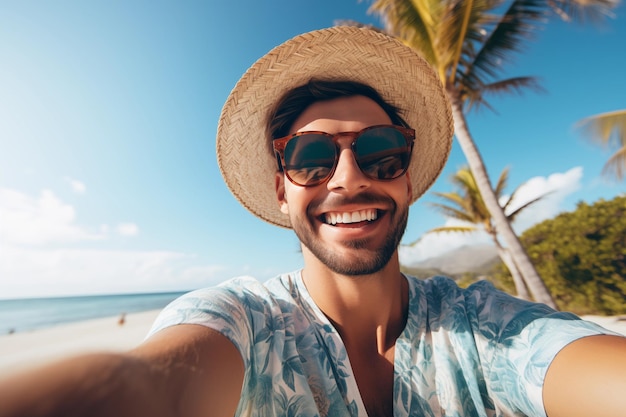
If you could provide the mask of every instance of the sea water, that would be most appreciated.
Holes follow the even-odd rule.
[[[66,323],[104,317],[117,316],[127,313],[132,313],[162,308],[185,292],[171,292],[167,293],[79,296],[67,297],[20,299],[0,300],[0,335],[10,333],[27,331],[44,328]]]

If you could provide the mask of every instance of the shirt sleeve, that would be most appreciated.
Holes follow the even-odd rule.
[[[147,338],[161,330],[168,327],[181,324],[197,324],[213,329],[228,338],[238,349],[243,359],[245,368],[248,369],[250,358],[250,351],[253,338],[249,317],[249,311],[246,307],[247,290],[242,282],[253,279],[237,278],[214,287],[192,291],[178,298],[165,307],[157,317],[148,334]]]
[[[486,369],[485,376],[488,382],[490,394],[501,409],[506,410],[512,415],[537,416],[546,416],[542,394],[543,384],[548,368],[557,354],[570,343],[584,337],[603,334],[617,334],[594,323],[582,320],[574,314],[556,311],[542,304],[527,302],[498,292],[491,288],[480,288],[482,302],[477,304],[478,319],[480,331],[485,337],[489,332],[488,342],[483,347]]]
[[[604,334],[616,334],[593,323],[576,318],[566,319],[555,317],[548,317],[535,320],[523,329],[518,337],[511,338],[503,343],[495,356],[492,366],[492,372],[500,377],[493,388],[512,398],[511,406],[517,408],[526,415],[546,416],[542,393],[543,385],[548,368],[557,354],[566,346],[576,340],[590,336]],[[507,372],[510,368],[514,372]]]

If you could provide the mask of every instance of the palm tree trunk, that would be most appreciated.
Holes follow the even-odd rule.
[[[477,186],[492,217],[496,231],[502,238],[515,264],[518,268],[535,301],[543,303],[556,309],[556,305],[544,282],[540,277],[505,215],[503,210],[499,203],[490,183],[484,163],[472,138],[463,113],[462,101],[457,92],[449,88],[448,93],[451,103],[455,129],[455,134],[475,178]]]
[[[497,253],[510,272],[513,280],[518,298],[526,300],[530,300],[531,298],[522,276],[518,268],[512,258],[509,252],[497,242],[496,243]]]

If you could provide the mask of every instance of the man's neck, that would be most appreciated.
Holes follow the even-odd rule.
[[[305,266],[303,270],[303,279],[308,291],[318,306],[333,324],[346,344],[355,344],[375,346],[379,354],[383,354],[395,345],[395,341],[402,331],[406,322],[406,313],[408,309],[408,283],[400,272],[397,251],[388,263],[381,271],[368,275],[350,276],[338,274],[329,269],[304,248]]]

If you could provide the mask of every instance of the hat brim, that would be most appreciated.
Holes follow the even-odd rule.
[[[370,29],[342,26],[314,31],[297,36],[274,48],[250,67],[234,87],[223,108],[218,125],[216,144],[218,165],[228,187],[241,204],[256,216],[275,225],[291,228],[289,217],[280,211],[275,191],[276,158],[270,151],[269,140],[266,136],[266,124],[274,105],[285,93],[314,79],[321,80],[354,81],[366,84],[378,91],[385,101],[399,108],[404,119],[416,132],[416,139],[409,170],[413,191],[413,202],[429,188],[442,170],[450,151],[453,132],[453,124],[449,102],[440,80],[429,64],[414,51],[394,38]]]

